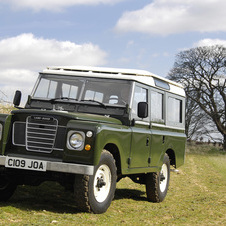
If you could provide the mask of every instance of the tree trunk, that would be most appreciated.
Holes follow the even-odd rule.
[[[223,146],[223,150],[226,151],[226,134],[224,134]]]

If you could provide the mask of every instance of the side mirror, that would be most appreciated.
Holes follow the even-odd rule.
[[[13,103],[15,107],[18,107],[20,105],[21,99],[21,91],[17,90],[15,93]]]
[[[142,118],[147,118],[148,116],[148,103],[144,102],[139,102],[138,105],[138,117],[144,119]]]

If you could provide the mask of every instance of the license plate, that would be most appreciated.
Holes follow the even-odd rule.
[[[46,171],[46,165],[47,165],[46,161],[36,160],[31,159],[27,159],[11,157],[7,156],[6,159],[5,163],[5,167],[12,168],[22,169],[29,170],[42,171]]]

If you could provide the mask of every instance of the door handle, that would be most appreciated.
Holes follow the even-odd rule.
[[[150,137],[147,137],[146,142],[146,146],[149,146],[150,139],[148,138]]]

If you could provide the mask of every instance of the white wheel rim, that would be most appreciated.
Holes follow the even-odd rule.
[[[101,202],[100,203],[105,201],[109,194],[111,186],[111,173],[110,168],[106,165],[101,165],[97,170],[94,179],[94,196],[97,202]],[[106,184],[101,186],[101,187],[98,185],[100,181],[101,179],[101,183],[102,182]]]
[[[160,179],[160,191],[163,192],[165,191],[167,185],[168,179],[168,168],[166,164],[163,164],[160,172],[160,178],[161,180],[161,175],[165,178],[161,181]]]

